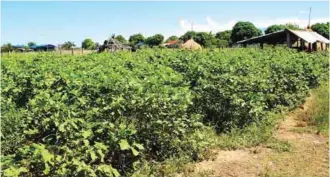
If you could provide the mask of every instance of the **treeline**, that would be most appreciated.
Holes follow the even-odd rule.
[[[184,35],[180,36],[171,36],[164,41],[165,37],[161,34],[156,34],[152,36],[145,37],[140,33],[134,34],[130,36],[128,40],[122,35],[112,36],[117,40],[122,43],[132,46],[141,45],[148,47],[158,46],[164,42],[167,42],[175,40],[179,40],[183,42],[187,41],[188,39],[192,38],[198,43],[205,48],[222,47],[229,47],[238,41],[251,38],[252,37],[259,36],[263,34],[267,34],[282,30],[286,28],[296,30],[301,29],[298,25],[290,23],[283,25],[279,24],[275,24],[270,26],[263,32],[254,25],[253,23],[240,21],[235,24],[232,30],[227,30],[218,32],[214,34],[211,32],[203,32],[187,31]],[[317,23],[311,26],[312,30],[318,33],[326,38],[329,38],[329,22],[325,23]],[[95,42],[92,39],[88,38],[83,41],[81,45],[83,49],[93,50],[97,49],[100,45],[99,43]],[[62,49],[66,50],[76,46],[74,42],[68,41],[58,46]],[[1,50],[5,52],[14,50],[13,46],[9,43],[2,45]],[[33,42],[29,42],[26,47],[33,45],[37,45]],[[107,39],[103,42],[106,43]]]

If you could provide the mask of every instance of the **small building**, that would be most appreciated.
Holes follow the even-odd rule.
[[[310,51],[325,50],[330,47],[329,46],[329,39],[328,39],[317,33],[311,30],[296,30],[286,29],[284,30],[268,34],[261,36],[255,37],[237,42],[236,44],[243,45],[241,46],[246,47],[247,45],[256,44],[260,44],[260,47],[263,48],[263,44],[270,44],[274,45],[279,44],[285,44],[290,48],[296,48],[300,50],[306,50]]]
[[[173,41],[169,41],[166,43],[165,43],[161,45],[168,48],[177,48],[181,47],[182,43],[182,41],[178,40],[171,40]]]
[[[21,52],[22,52],[26,51],[26,46],[22,45],[13,45],[12,47],[14,51]]]
[[[30,50],[31,49],[35,51],[52,51],[56,49],[56,46],[51,44],[45,44],[41,45],[38,45],[30,46]]]
[[[186,41],[182,46],[183,49],[198,50],[202,49],[201,45],[196,42],[192,39],[190,39]]]
[[[113,36],[104,42],[104,46],[103,44],[101,51],[100,49],[100,52],[105,50],[113,52],[113,51],[124,50],[131,50],[131,47],[127,45],[122,43],[116,39],[115,38],[114,34]]]
[[[147,44],[144,44],[146,43],[141,41],[139,42],[133,47],[137,48],[141,48],[145,46],[147,46]]]

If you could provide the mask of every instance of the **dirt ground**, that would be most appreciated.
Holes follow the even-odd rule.
[[[201,173],[203,171],[212,173],[212,175],[207,175],[205,176],[220,177],[257,177],[257,176],[272,177],[328,177],[329,160],[328,147],[328,136],[322,135],[310,128],[304,120],[303,115],[306,113],[313,98],[309,97],[303,106],[294,111],[289,113],[279,124],[273,136],[277,140],[288,143],[291,147],[291,151],[277,151],[272,148],[269,148],[265,145],[261,145],[257,147],[230,151],[221,150],[217,151],[217,157],[213,160],[205,161],[195,164],[196,171]]]

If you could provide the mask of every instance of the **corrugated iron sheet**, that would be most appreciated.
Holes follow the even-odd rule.
[[[295,34],[295,35],[309,43],[321,42],[328,43],[330,42],[328,39],[315,32],[311,31],[304,31],[292,30],[288,30],[291,32]]]

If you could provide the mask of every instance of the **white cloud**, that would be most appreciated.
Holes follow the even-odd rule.
[[[179,25],[180,23],[180,30],[178,30],[177,34],[180,35],[184,34],[187,31],[191,30],[192,26],[191,26],[193,22],[193,30],[196,31],[210,32],[211,30],[213,33],[216,32],[231,29],[235,24],[237,21],[234,20],[226,22],[227,23],[221,23],[214,20],[210,17],[206,17],[205,21],[207,22],[203,23],[196,23],[189,20],[180,20]]]
[[[205,23],[193,23],[193,30],[196,31],[204,32],[208,32],[212,31],[212,33],[215,33],[219,31],[230,30],[234,26],[236,22],[241,21],[249,21],[253,23],[257,28],[266,28],[271,25],[276,24],[280,24],[293,23],[303,28],[307,26],[308,24],[308,19],[295,17],[288,18],[284,18],[268,19],[267,18],[261,19],[257,19],[253,20],[249,19],[244,19],[237,20],[235,19],[227,21],[217,21],[213,20],[210,16],[205,18]],[[181,35],[190,30],[191,30],[191,20],[180,20],[179,22],[180,28],[181,29],[177,30],[176,35]],[[312,18],[311,20],[311,24],[323,22],[326,22],[330,20],[329,17],[325,17],[321,18]]]

